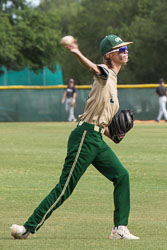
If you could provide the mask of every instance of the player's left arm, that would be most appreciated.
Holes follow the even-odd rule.
[[[108,127],[108,131],[106,128],[105,135],[106,135],[110,138],[116,143],[119,143],[124,137],[129,130],[133,127],[134,121],[134,112],[131,110],[121,110],[119,114],[117,114],[113,117],[111,122]]]
[[[65,89],[64,94],[62,99],[62,103],[63,105],[67,96],[67,91]]]
[[[110,133],[108,127],[106,127],[104,133],[104,135],[111,139]]]
[[[105,129],[104,135],[108,137],[108,138],[112,140],[111,133],[110,135],[109,128],[107,126]],[[120,135],[119,138],[121,141],[123,139],[125,135]],[[113,139],[113,141],[114,141],[114,140]]]

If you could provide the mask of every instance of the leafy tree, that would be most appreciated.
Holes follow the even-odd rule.
[[[21,43],[17,37],[16,36],[12,26],[10,23],[8,15],[4,14],[1,13],[0,18],[0,32],[1,36],[0,43],[0,66],[4,65],[5,66],[10,68],[11,65],[12,67],[12,62],[15,62],[17,59],[19,53],[18,48],[19,47]]]
[[[60,40],[62,36],[71,34],[77,38],[80,48],[86,56],[96,63],[102,63],[102,58],[99,51],[99,44],[102,38],[107,34],[113,33],[119,35],[124,41],[132,41],[135,43],[129,46],[129,63],[119,75],[119,83],[140,83],[157,82],[158,78],[162,76],[167,79],[167,75],[166,71],[167,63],[164,57],[166,51],[167,27],[167,18],[166,13],[167,9],[166,0],[129,0],[125,1],[119,0],[47,0],[43,0],[37,8],[32,8],[25,0],[1,1],[0,2],[0,30],[1,34],[0,45],[0,65],[15,69],[20,69],[27,66],[35,70],[39,69],[46,66],[53,70],[57,62],[63,66],[64,79],[65,83],[69,77],[73,77],[80,84],[87,84],[92,82],[92,76],[84,68],[80,66],[77,60],[72,58],[73,56],[60,46]]]
[[[1,36],[0,43],[0,66],[4,65],[8,68],[15,68],[16,63],[17,59],[20,55],[19,54],[19,48],[22,44],[20,40],[17,36],[14,29],[15,19],[15,11],[25,9],[26,5],[24,0],[14,1],[1,0],[0,3],[0,32]]]
[[[41,12],[35,9],[24,6],[24,1],[9,1],[13,3],[4,8],[6,9],[1,8],[0,25],[1,34],[0,47],[0,65],[3,65],[10,69],[18,70],[23,68],[28,67],[34,70],[38,70],[44,66],[48,66],[50,69],[54,70],[56,63],[56,56],[59,46],[60,37],[59,21],[57,16],[52,13],[49,14],[49,16],[45,15]]]
[[[157,82],[160,77],[167,78],[166,68],[167,66],[166,60],[164,60],[164,54],[166,50],[167,46],[166,42],[167,38],[167,19],[166,14],[167,8],[166,1],[162,0],[158,1],[151,1],[147,0],[143,1],[139,0],[139,15],[135,19],[129,29],[132,34],[134,42],[132,53],[131,51],[132,57],[133,65],[131,69],[134,73],[135,82]]]
[[[45,13],[49,16],[52,14],[60,18],[57,22],[61,35],[60,35],[58,43],[60,44],[60,40],[62,36],[68,35],[70,34],[75,36],[75,32],[72,31],[78,29],[75,27],[76,23],[77,16],[79,15],[80,6],[80,2],[77,0],[44,0],[41,4],[38,9],[42,12],[45,11]],[[76,60],[72,60],[72,55],[66,52],[66,51],[63,47],[59,47],[59,50],[57,51],[56,60],[58,63],[62,65],[64,76],[64,81],[67,82],[70,77],[76,78],[75,79],[78,84],[81,82],[80,79],[81,74],[82,76],[81,67],[78,66],[78,62]]]
[[[125,40],[129,40],[135,43],[129,47],[129,60],[128,64],[125,68],[119,75],[119,83],[148,83],[157,82],[158,78],[162,76],[167,78],[166,67],[166,61],[164,60],[164,56],[166,49],[167,23],[167,19],[166,15],[167,7],[165,0],[155,1],[157,0],[126,0],[128,1],[114,0],[110,1],[106,0],[101,1],[99,0],[82,0],[80,9],[76,17],[71,24],[71,33],[77,37],[82,51],[92,60],[97,63],[101,62],[101,58],[99,54],[99,41],[107,34],[113,33],[117,34]],[[64,55],[64,64],[68,75],[72,72],[75,78],[79,78],[82,82],[91,82],[91,75],[83,69],[79,69],[80,65],[74,62],[70,63],[71,55]]]
[[[87,0],[82,0],[76,17],[72,21],[70,29],[70,33],[78,38],[79,44],[82,51],[87,56],[92,60],[97,63],[102,63],[102,58],[99,49],[99,44],[102,38],[107,34],[115,33],[121,36],[123,34],[123,30],[124,22],[120,21],[125,19],[128,26],[135,17],[136,12],[137,14],[136,1],[129,0],[125,2],[120,0],[114,1],[102,0],[104,1],[96,0],[91,1]],[[64,56],[64,60],[63,64],[67,74],[70,75],[71,72],[74,78],[79,82],[84,83],[91,83],[92,79],[92,75],[84,69],[76,62],[71,61],[71,57],[68,53]],[[129,34],[126,34],[125,39],[128,39]],[[131,13],[129,18],[127,13]]]
[[[42,68],[43,66],[47,66],[53,71],[56,64],[56,55],[59,48],[60,35],[59,28],[56,21],[58,17],[50,14],[49,17],[38,11],[34,10],[33,12],[24,13],[21,20],[19,20],[15,28],[15,31],[17,35],[22,42],[20,49],[21,58],[26,59],[25,64],[29,65],[29,67],[35,70]]]

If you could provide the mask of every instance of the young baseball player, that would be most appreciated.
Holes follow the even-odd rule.
[[[75,116],[74,115],[74,108],[76,101],[76,95],[77,97],[76,89],[74,85],[74,79],[70,78],[68,84],[68,85],[65,91],[64,90],[64,94],[62,100],[62,104],[66,103],[65,104],[65,109],[68,114],[68,122],[75,122],[76,120]]]
[[[77,126],[71,133],[69,137],[67,149],[67,155],[65,159],[63,170],[58,183],[39,205],[23,226],[13,224],[10,229],[11,235],[17,239],[26,239],[30,233],[35,234],[51,215],[53,211],[59,207],[71,194],[76,186],[79,180],[91,163],[103,176],[113,182],[114,188],[114,203],[115,207],[114,214],[114,226],[109,237],[111,239],[138,239],[140,238],[130,233],[127,227],[130,208],[129,174],[110,147],[105,142],[103,139],[103,133],[111,139],[108,127],[119,108],[119,104],[117,96],[117,76],[122,67],[128,62],[128,50],[127,46],[133,42],[125,42],[119,37],[115,35],[108,35],[100,42],[100,50],[104,63],[99,65],[95,64],[82,54],[78,47],[77,41],[76,41],[65,46],[68,51],[76,56],[81,63],[83,65],[93,74],[94,82],[83,113],[79,117],[80,120]]]
[[[158,95],[159,99],[158,97],[159,101],[158,99],[159,103],[159,110],[158,115],[155,121],[155,122],[159,122],[161,119],[163,115],[165,119],[165,122],[167,122],[167,112],[166,108],[167,98],[167,88],[165,86],[165,82],[163,78],[162,77],[159,81],[159,85],[156,89],[156,95]]]

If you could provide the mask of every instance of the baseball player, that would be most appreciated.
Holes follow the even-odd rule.
[[[165,86],[165,82],[163,78],[161,78],[159,82],[160,85],[156,88],[156,94],[158,95],[159,99],[159,112],[157,117],[155,121],[158,122],[159,122],[159,121],[162,117],[164,115],[166,123],[167,121],[167,112],[166,108],[167,96],[167,88]]]
[[[114,225],[111,233],[109,236],[110,239],[122,239],[135,240],[140,238],[134,235],[127,229],[130,207],[130,199],[129,176],[128,172],[121,163],[115,154],[103,139],[103,133],[110,138],[111,137],[108,127],[119,108],[119,104],[117,96],[117,76],[122,67],[128,62],[128,50],[127,46],[133,42],[124,42],[120,37],[111,34],[105,37],[100,44],[100,51],[105,63],[97,65],[84,56],[79,49],[77,41],[65,46],[68,51],[76,56],[83,66],[87,68],[93,74],[94,80],[83,114],[79,115],[80,120],[76,128],[71,133],[69,137],[67,149],[67,155],[65,159],[63,170],[58,183],[44,199],[34,211],[27,221],[21,226],[14,224],[9,228],[12,236],[17,239],[26,239],[30,233],[35,234],[51,215],[53,211],[59,207],[72,193],[78,182],[91,163],[99,172],[113,183],[114,187],[114,194],[113,192],[115,210],[114,211]]]
[[[74,115],[74,108],[76,101],[76,95],[77,97],[76,89],[74,85],[74,79],[70,78],[72,79],[69,79],[68,85],[65,91],[64,90],[64,94],[62,99],[62,103],[63,105],[65,101],[65,109],[67,113],[68,111],[68,121],[71,122],[76,121],[76,119]]]

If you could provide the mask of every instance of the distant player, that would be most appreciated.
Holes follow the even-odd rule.
[[[103,56],[104,63],[99,65],[95,64],[82,54],[78,47],[77,41],[75,41],[65,46],[67,50],[76,56],[83,65],[93,74],[94,82],[83,113],[79,117],[80,120],[76,128],[70,134],[68,142],[67,154],[61,176],[60,177],[59,182],[34,211],[33,213],[25,223],[24,226],[13,224],[10,229],[13,237],[18,239],[27,238],[30,233],[36,233],[44,223],[51,215],[53,211],[61,205],[72,193],[78,182],[91,163],[99,172],[113,183],[114,187],[114,203],[115,207],[114,214],[114,226],[109,237],[111,239],[122,239],[135,240],[140,238],[130,233],[127,227],[130,209],[130,197],[129,176],[128,172],[121,163],[115,154],[103,139],[103,133],[111,138],[108,127],[119,108],[119,104],[117,96],[117,76],[122,67],[128,62],[128,50],[127,45],[133,42],[125,42],[119,37],[115,35],[108,35],[101,41],[100,46],[101,55]]]
[[[167,123],[167,112],[166,108],[167,96],[167,88],[165,86],[165,82],[163,78],[161,78],[159,82],[160,85],[156,88],[156,94],[157,94],[159,98],[158,102],[159,100],[159,110],[158,115],[155,121],[158,122],[160,121],[163,115],[164,115],[165,120]]]
[[[76,89],[74,85],[74,79],[70,78],[72,79],[69,79],[68,85],[65,91],[64,90],[64,94],[62,100],[62,104],[66,103],[65,104],[65,109],[68,114],[68,121],[71,122],[75,122],[76,120],[75,116],[74,115],[74,109],[76,102],[76,95],[77,97]]]

